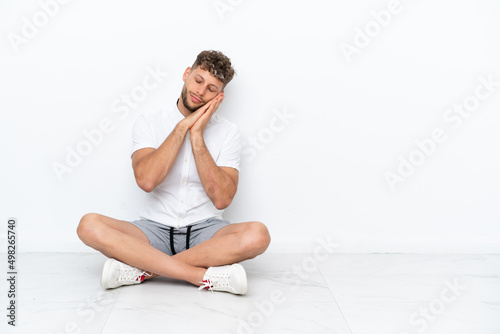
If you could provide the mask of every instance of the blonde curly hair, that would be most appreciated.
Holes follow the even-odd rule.
[[[233,78],[235,74],[235,71],[232,66],[230,59],[222,53],[218,51],[212,50],[206,50],[199,53],[195,61],[192,66],[193,69],[199,67],[204,70],[208,71],[218,79],[226,86]]]

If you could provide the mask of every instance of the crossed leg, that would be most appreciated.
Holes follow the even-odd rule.
[[[269,233],[265,225],[259,222],[249,222],[229,225],[222,228],[210,239],[174,256],[170,256],[151,246],[145,234],[137,227],[129,222],[118,220],[98,214],[92,213],[83,216],[77,229],[78,236],[86,245],[95,249],[108,257],[116,259],[131,266],[147,271],[153,274],[186,281],[199,286],[208,267],[225,265],[240,262],[254,257],[263,253],[267,248],[270,242]]]

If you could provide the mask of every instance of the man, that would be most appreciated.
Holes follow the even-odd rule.
[[[202,51],[193,65],[185,70],[183,77],[184,84],[176,109],[139,117],[134,126],[132,164],[136,181],[139,187],[148,193],[147,202],[140,215],[140,220],[128,222],[93,213],[83,215],[77,230],[79,238],[87,245],[109,257],[104,266],[101,281],[102,288],[115,288],[120,286],[140,283],[158,275],[187,281],[197,286],[214,291],[224,291],[244,295],[247,291],[247,280],[245,270],[238,262],[253,258],[263,253],[270,243],[270,235],[265,225],[256,221],[232,224],[222,219],[223,210],[230,205],[237,189],[239,173],[240,149],[239,131],[233,124],[218,116],[213,116],[224,98],[224,89],[234,76],[234,70],[229,59],[219,51]]]

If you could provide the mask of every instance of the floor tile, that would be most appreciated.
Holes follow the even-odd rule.
[[[385,274],[424,275],[451,275],[449,276],[466,275],[500,277],[500,255],[457,255],[423,254],[333,254],[323,261],[318,263],[319,268],[323,274],[364,274],[381,275]]]
[[[160,277],[142,284],[110,290],[103,290],[99,284],[102,267],[106,258],[97,253],[21,253],[19,257],[17,328],[12,328],[4,322],[0,325],[0,333],[30,333],[50,334],[73,333],[120,333],[154,331],[165,327],[169,332],[238,333],[296,333],[387,334],[500,333],[500,255],[338,254],[265,254],[253,260],[242,262],[248,274],[249,292],[244,297],[227,293],[200,291],[189,283]],[[7,291],[6,279],[0,282],[1,291]]]
[[[435,298],[443,298],[449,300],[469,301],[500,302],[500,277],[468,276],[453,276],[405,275],[367,275],[325,275],[325,279],[337,301],[362,302],[362,301],[379,302],[424,301],[429,301]]]
[[[104,325],[120,292],[119,290],[105,290],[100,287],[99,279],[105,257],[99,254],[92,253],[22,253],[19,256],[19,264],[17,288],[17,301],[18,311],[16,329],[6,327],[4,332],[56,334],[70,332],[77,332],[79,328],[83,332],[98,332]]]
[[[155,329],[161,323],[170,323],[173,330],[192,332],[201,330],[205,333],[303,333],[311,330],[315,333],[351,333],[328,287],[313,261],[302,272],[302,262],[308,255],[293,256],[281,254],[271,254],[243,263],[248,275],[249,291],[245,296],[238,296],[227,293],[199,291],[191,284],[164,278],[156,278],[137,286],[124,287],[106,324],[103,333],[117,333],[127,328],[140,329]],[[127,320],[132,317],[139,320],[132,323]]]
[[[104,328],[103,333],[121,333],[127,331],[135,332],[142,331],[153,331],[165,326],[169,332],[204,333],[285,333],[350,333],[346,323],[336,303],[330,302],[290,302],[283,294],[275,293],[270,296],[265,296],[261,299],[255,298],[251,299],[244,296],[237,296],[225,293],[212,293],[205,291],[186,291],[185,298],[164,298],[160,300],[150,293],[142,293],[140,298],[131,290],[136,288],[131,286],[129,295],[121,295]],[[170,289],[157,289],[160,294]]]
[[[351,329],[353,334],[415,334],[419,333],[432,334],[469,334],[473,333],[488,334],[495,334],[500,333],[500,305],[478,302],[458,302],[442,305],[436,303],[408,302],[339,302],[342,311]]]

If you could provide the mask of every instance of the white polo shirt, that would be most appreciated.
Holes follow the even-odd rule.
[[[192,150],[189,131],[174,163],[164,181],[155,189],[147,195],[146,205],[140,212],[140,217],[178,228],[194,224],[200,221],[213,217],[221,218],[223,211],[216,208],[204,190],[198,174]],[[203,136],[206,145],[217,166],[231,167],[239,170],[240,156],[241,147],[239,130],[234,124],[215,114],[206,126]],[[136,120],[133,130],[133,147],[132,152],[147,147],[158,148],[184,117],[177,108],[170,110],[162,110],[154,114],[142,115]]]

